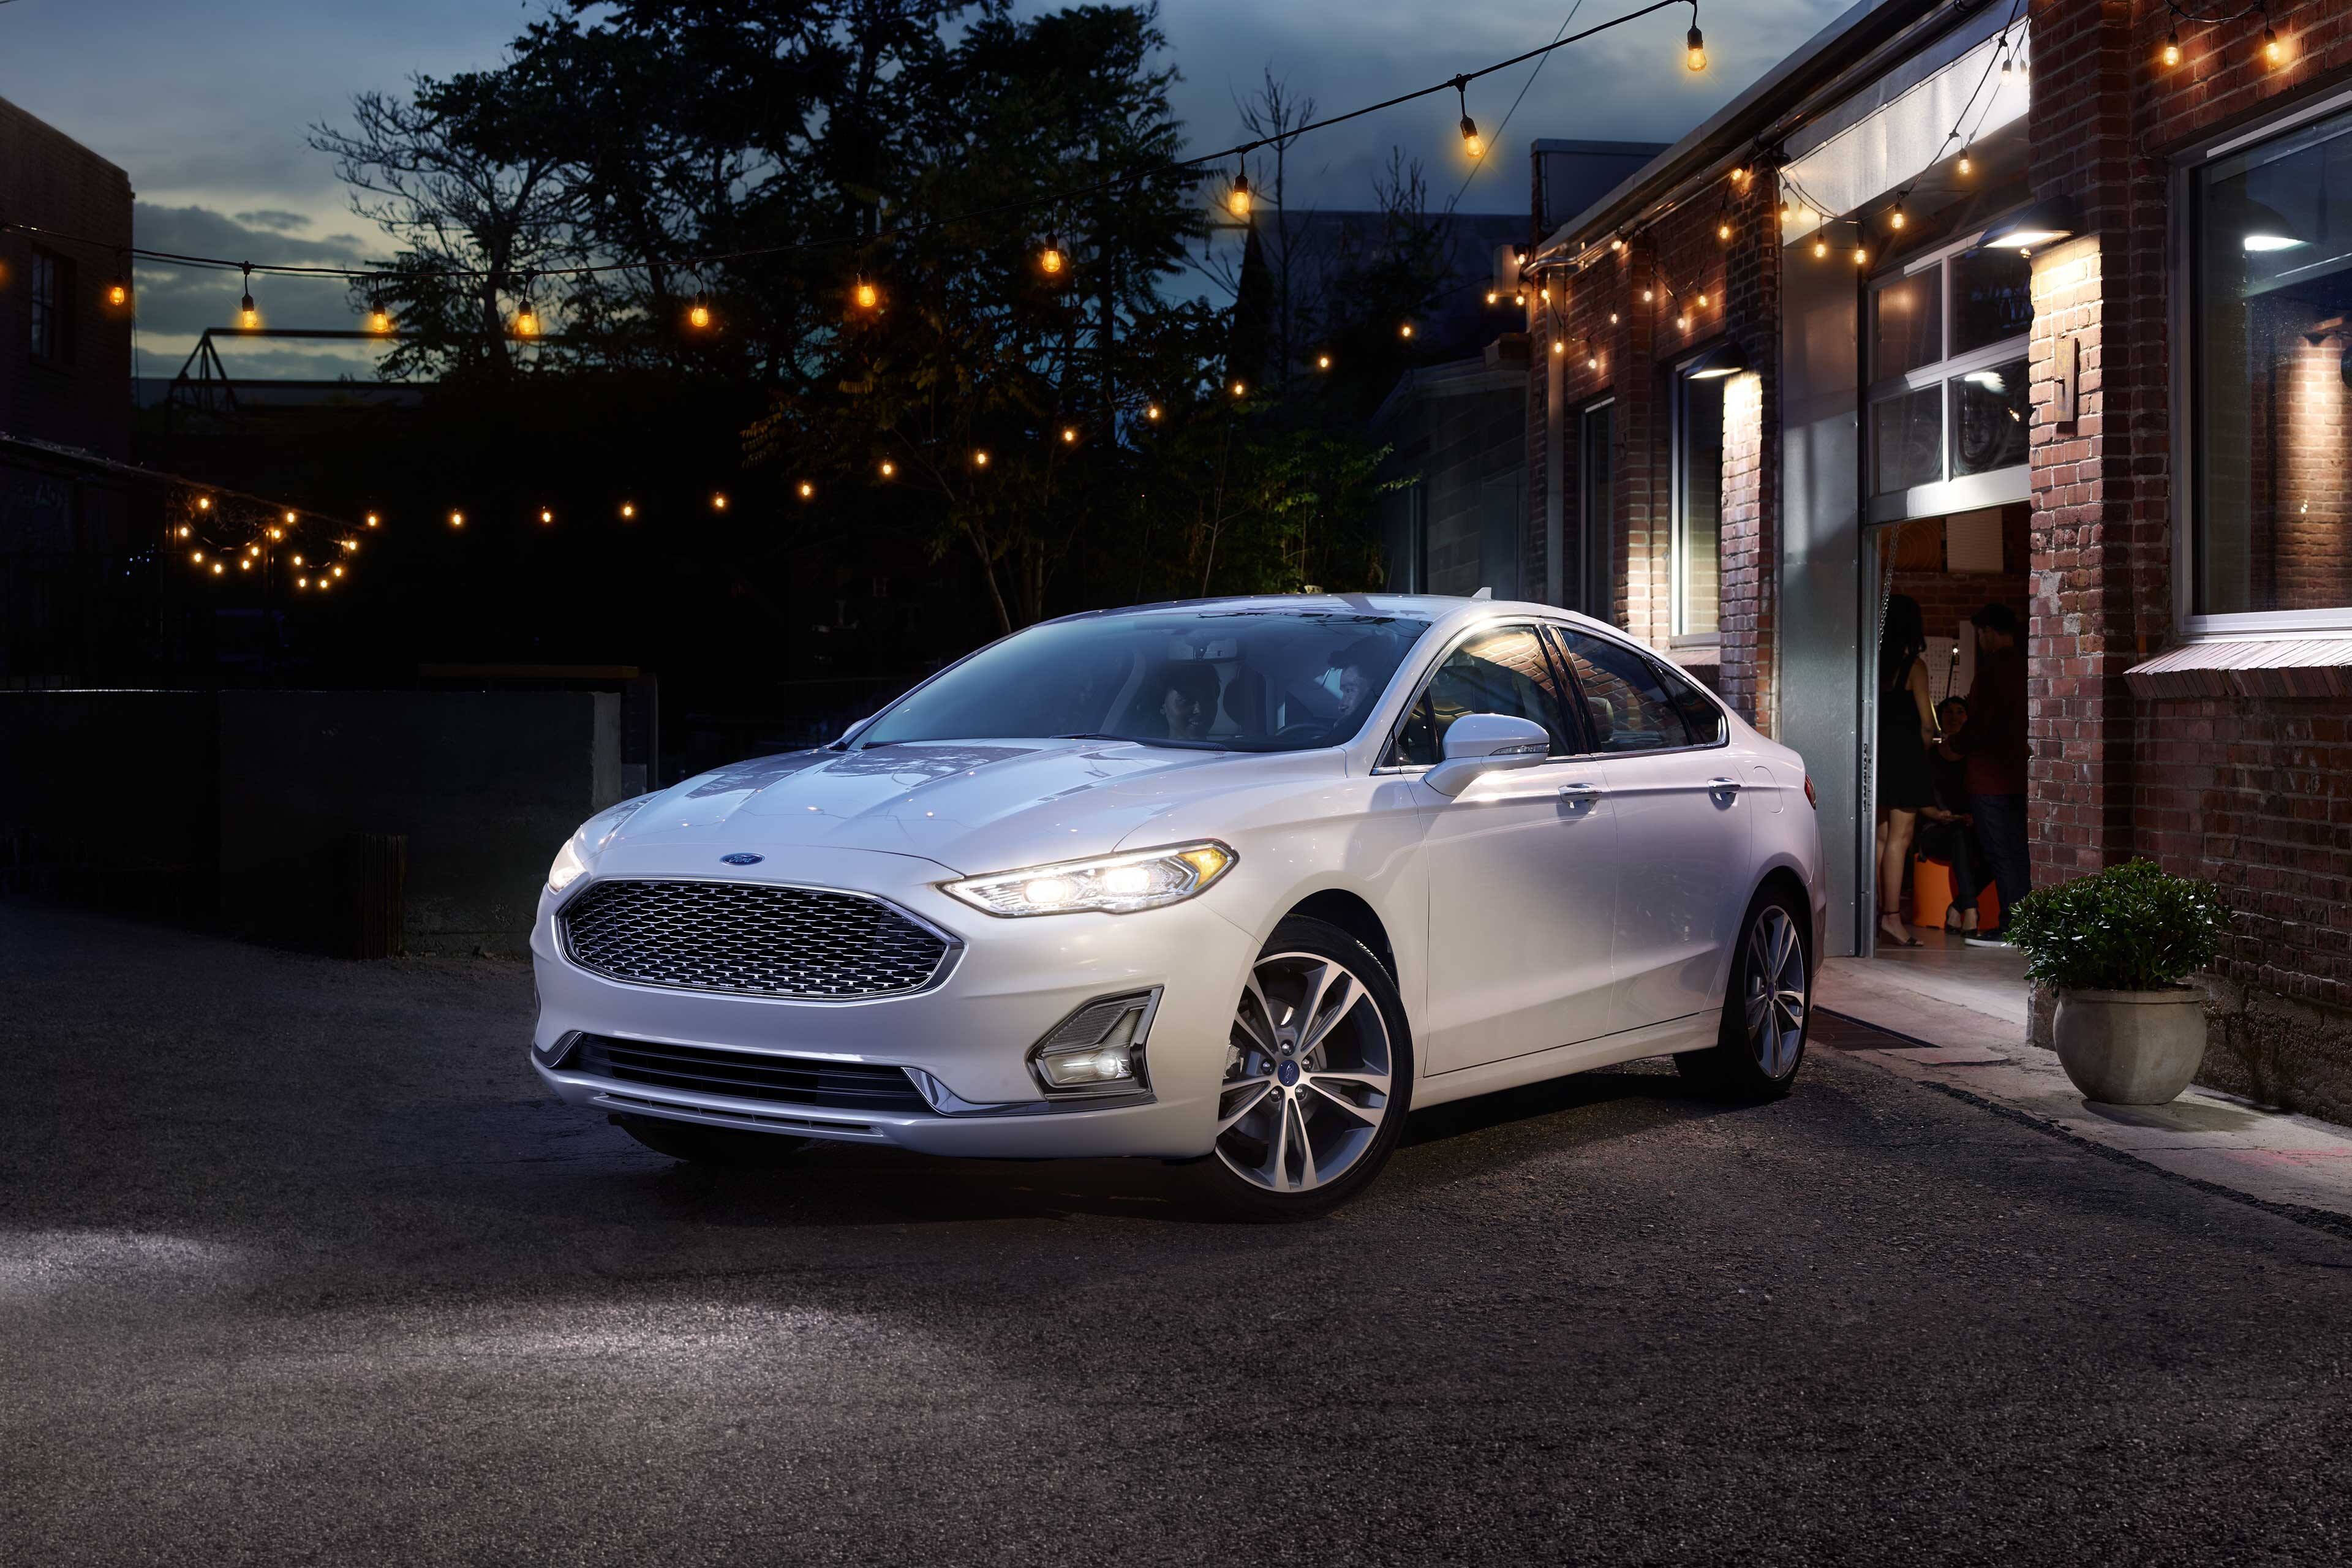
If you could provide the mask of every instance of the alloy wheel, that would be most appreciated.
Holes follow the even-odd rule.
[[[1766,904],[1749,928],[1744,968],[1746,978],[1744,1013],[1749,1051],[1766,1078],[1778,1079],[1790,1069],[1802,1045],[1808,1001],[1805,957],[1793,918],[1779,904]]]
[[[1380,1005],[1359,976],[1344,964],[1318,954],[1295,952],[1266,955],[1255,963],[1235,1011],[1220,1102],[1214,1151],[1226,1168],[1256,1188],[1290,1195],[1323,1187],[1352,1168],[1372,1144],[1389,1113],[1393,1054],[1388,1026]]]

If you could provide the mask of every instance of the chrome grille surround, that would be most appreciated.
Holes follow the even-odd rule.
[[[885,898],[866,892],[802,885],[686,878],[623,878],[592,881],[557,911],[554,923],[566,959],[589,973],[625,984],[782,1000],[851,1002],[917,994],[942,983],[962,949],[960,940]]]

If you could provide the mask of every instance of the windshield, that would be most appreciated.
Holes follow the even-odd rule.
[[[900,700],[857,737],[858,749],[903,742],[1005,738],[1104,738],[1180,748],[1294,752],[1351,741],[1427,622],[1412,616],[1339,610],[1202,607],[1197,609],[1114,614],[1040,625],[992,645]]]

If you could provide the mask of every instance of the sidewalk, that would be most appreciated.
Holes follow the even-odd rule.
[[[1816,1010],[1882,1031],[1877,1037],[1832,1028],[1819,1032],[1822,1042],[1906,1078],[1961,1091],[2065,1134],[2250,1199],[2352,1219],[2352,1129],[2261,1107],[2231,1095],[2195,1086],[2169,1105],[2147,1109],[2087,1103],[2065,1077],[2054,1052],[2028,1044],[2028,1004],[2021,957],[1975,951],[1962,960],[1945,961],[1929,948],[1895,960],[1833,958],[1825,961],[1813,988]],[[1885,1047],[1885,1034],[1918,1043]]]

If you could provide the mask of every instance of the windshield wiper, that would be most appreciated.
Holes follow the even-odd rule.
[[[1080,740],[1107,741],[1135,743],[1156,747],[1215,751],[1222,752],[1232,749],[1222,742],[1203,740],[1197,741],[1165,737],[1149,737],[1120,735],[1104,732],[1077,732],[1053,736],[1057,740]]]

